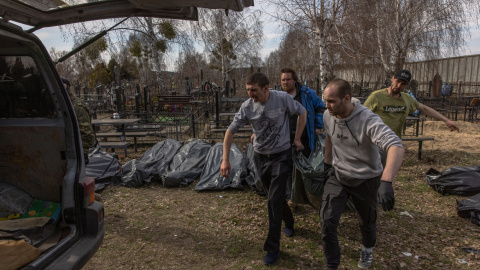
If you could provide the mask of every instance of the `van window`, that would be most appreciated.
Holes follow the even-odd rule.
[[[0,56],[0,118],[56,118],[56,110],[51,96],[33,58],[29,56]]]

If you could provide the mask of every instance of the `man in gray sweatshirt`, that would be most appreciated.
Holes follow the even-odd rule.
[[[247,80],[246,85],[248,94],[250,98],[242,104],[233,121],[225,133],[223,148],[223,159],[220,170],[223,177],[229,177],[231,169],[229,161],[229,154],[235,132],[249,121],[254,129],[254,139],[253,144],[255,165],[260,175],[261,180],[267,194],[267,201],[269,221],[268,235],[263,248],[267,253],[264,259],[266,265],[276,264],[279,256],[282,219],[285,223],[284,234],[289,237],[293,236],[294,230],[294,218],[285,198],[287,177],[293,166],[292,153],[292,148],[290,140],[289,115],[298,115],[294,144],[297,151],[303,148],[301,141],[301,133],[304,129],[307,115],[306,111],[302,105],[296,101],[287,93],[279,91],[269,91],[269,80],[263,73],[253,73]]]
[[[402,141],[388,126],[383,123],[379,116],[360,104],[351,102],[351,87],[348,82],[340,79],[334,79],[327,86],[324,93],[324,99],[328,112],[324,114],[324,125],[326,137],[324,163],[329,176],[325,184],[320,215],[322,230],[322,243],[327,269],[337,269],[340,263],[340,251],[337,233],[340,217],[346,205],[347,200],[351,197],[359,216],[359,223],[362,236],[361,254],[358,266],[365,269],[370,267],[373,256],[373,248],[376,242],[376,232],[377,204],[380,203],[385,211],[393,210],[394,203],[394,194],[392,183],[401,165],[404,152]],[[384,169],[382,166],[379,152],[379,148],[387,153],[387,162]]]

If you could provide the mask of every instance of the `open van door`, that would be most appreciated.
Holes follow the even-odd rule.
[[[151,0],[44,0],[2,0],[0,3],[0,17],[6,20],[11,20],[24,24],[33,26],[35,30],[41,28],[102,19],[129,17],[150,17],[191,20],[198,20],[198,13],[197,8],[221,9],[237,11],[242,11],[245,7],[254,6],[253,0],[179,0],[173,1]]]

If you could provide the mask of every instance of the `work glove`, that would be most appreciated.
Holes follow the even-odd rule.
[[[381,204],[383,210],[385,211],[389,211],[393,209],[394,207],[395,202],[393,186],[391,181],[387,181],[381,180],[377,195],[378,203]]]

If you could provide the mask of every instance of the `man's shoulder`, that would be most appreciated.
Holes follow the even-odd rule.
[[[303,92],[307,95],[312,99],[316,99],[316,98],[320,99],[320,98],[317,94],[317,92],[313,89],[309,88],[306,86],[302,86],[301,91],[302,92]]]
[[[315,90],[308,87],[309,86],[301,85],[303,86],[299,89],[303,92],[307,92],[305,93],[312,94],[310,93],[316,94],[316,91]]]
[[[371,93],[370,95],[376,96],[381,95],[388,94],[388,88],[384,88],[382,89],[376,90]]]
[[[281,99],[286,98],[290,98],[294,99],[293,98],[291,95],[284,91],[280,90],[270,90],[270,95],[275,98],[281,98]]]
[[[407,93],[403,92],[401,94],[402,98],[411,102],[418,102],[414,97]]]
[[[253,104],[253,100],[250,98],[248,98],[248,99],[244,101],[241,105],[241,107],[245,107],[244,108],[252,105]]]

